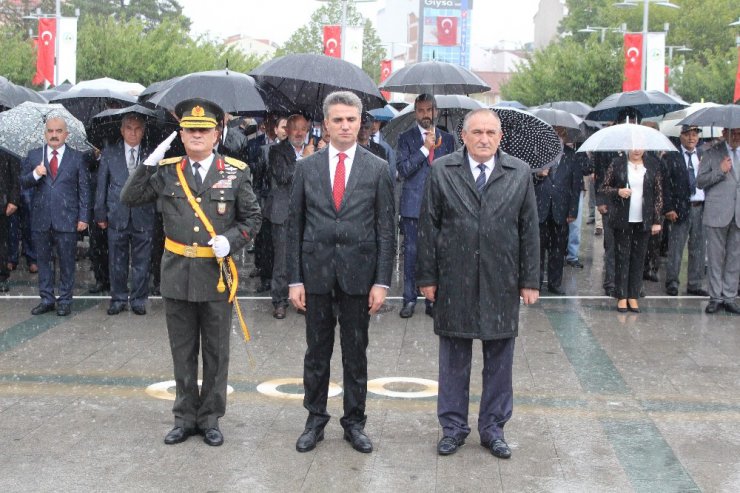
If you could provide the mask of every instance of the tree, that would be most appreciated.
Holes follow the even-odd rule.
[[[69,0],[64,3],[63,15],[72,15],[78,8],[80,12],[80,22],[84,23],[89,18],[95,18],[101,16],[110,16],[122,21],[127,21],[133,19],[139,19],[149,28],[160,24],[166,20],[172,23],[176,23],[188,30],[190,26],[190,20],[183,15],[181,6],[178,0]]]
[[[327,4],[320,7],[313,13],[309,22],[294,32],[285,44],[276,51],[276,56],[297,53],[306,53],[323,54],[323,24],[341,24],[342,6],[340,0],[330,0]],[[363,26],[363,56],[362,69],[376,81],[380,78],[380,62],[387,55],[370,20],[366,20],[350,1],[347,5],[347,25]]]
[[[0,28],[0,53],[2,53],[2,57],[0,57],[0,74],[17,84],[29,86],[35,73],[35,54],[32,42],[22,32],[14,31],[12,27],[8,26]]]
[[[691,60],[687,60],[684,66],[672,73],[671,82],[677,92],[687,101],[695,102],[706,101],[722,104],[729,104],[733,103],[734,86],[738,62],[737,49],[733,47],[725,50],[718,49],[714,52],[705,53]]]

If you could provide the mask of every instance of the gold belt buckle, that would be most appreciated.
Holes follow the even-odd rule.
[[[197,256],[197,244],[195,245],[185,245],[184,250],[184,256],[190,258],[196,258]]]

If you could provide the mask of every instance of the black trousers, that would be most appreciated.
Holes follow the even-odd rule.
[[[10,272],[7,266],[9,257],[8,255],[9,247],[10,217],[5,215],[5,211],[0,209],[0,282],[7,281]]]
[[[260,271],[260,278],[263,282],[272,279],[273,263],[273,252],[271,226],[270,220],[263,217],[260,229],[255,239],[254,245],[255,249],[254,256],[255,267]]]
[[[307,348],[304,360],[304,407],[310,412],[305,427],[314,428],[323,428],[328,422],[330,417],[326,410],[330,375],[330,363],[334,346],[335,330],[338,318],[340,328],[340,338],[342,353],[344,414],[340,422],[345,431],[352,428],[364,428],[366,420],[365,409],[367,386],[367,359],[366,352],[368,341],[369,314],[368,309],[368,295],[347,295],[337,285],[332,294],[306,294],[306,332]],[[337,307],[337,313],[333,312],[335,303]]]
[[[645,230],[642,222],[638,223],[630,223],[626,229],[614,229],[614,236],[616,255],[615,267],[616,293],[618,299],[630,298],[635,299],[639,298],[639,294],[642,287],[643,269],[650,232]]]
[[[561,286],[569,230],[567,223],[563,224],[557,224],[550,214],[545,221],[539,224],[540,238],[540,284],[543,284],[545,268],[547,268],[548,287],[557,287]]]
[[[89,255],[91,262],[93,272],[96,282],[106,285],[110,284],[109,267],[109,256],[108,231],[101,228],[94,222],[89,225]]]
[[[160,286],[161,272],[161,261],[164,250],[164,243],[165,237],[162,216],[158,211],[155,215],[154,227],[152,235],[151,260],[150,267],[150,271],[152,275],[152,280],[153,286],[157,288]]]

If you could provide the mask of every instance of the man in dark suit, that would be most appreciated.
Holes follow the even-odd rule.
[[[455,151],[454,137],[434,126],[436,117],[436,101],[431,94],[422,94],[416,97],[414,105],[416,125],[399,136],[397,152],[397,171],[403,179],[403,183],[400,200],[400,228],[404,236],[403,245],[404,270],[403,306],[399,313],[402,318],[408,318],[413,316],[418,293],[415,280],[415,269],[417,250],[417,240],[418,224],[424,187],[434,160]],[[426,300],[426,314],[432,316],[433,305],[431,301]]]
[[[681,127],[679,152],[670,152],[665,154],[662,159],[665,174],[664,183],[664,212],[670,232],[668,243],[668,253],[666,265],[665,282],[666,293],[671,296],[676,296],[678,292],[680,268],[684,250],[688,241],[688,256],[687,295],[708,296],[707,292],[703,287],[706,242],[704,238],[702,218],[704,205],[704,191],[696,187],[696,178],[702,153],[697,147],[701,130],[699,127],[685,125]]]
[[[386,151],[382,146],[371,139],[371,134],[373,126],[374,118],[371,114],[365,113],[362,118],[361,126],[358,135],[358,144],[364,147],[376,156],[388,162],[388,156]],[[392,176],[389,168],[389,176]]]
[[[146,314],[146,302],[148,298],[149,269],[152,247],[152,238],[155,221],[155,205],[152,203],[130,208],[120,202],[120,193],[128,178],[146,157],[141,145],[145,127],[145,120],[135,113],[129,113],[123,118],[120,131],[124,141],[105,148],[100,159],[94,214],[95,220],[100,228],[108,231],[109,257],[109,267],[111,286],[111,301],[107,313],[111,315],[115,315],[126,309],[129,302],[133,312],[138,315]],[[128,282],[129,266],[132,273],[132,289],[129,295]]]
[[[176,384],[176,398],[173,407],[175,418],[174,428],[165,436],[164,443],[170,445],[180,443],[199,432],[209,446],[221,446],[224,440],[218,421],[225,414],[232,308],[228,291],[219,290],[222,269],[229,260],[228,255],[243,248],[257,232],[261,219],[259,207],[251,187],[251,177],[246,163],[213,152],[219,137],[217,126],[224,116],[221,108],[208,100],[192,99],[180,102],[175,108],[181,127],[180,135],[187,155],[160,160],[175,137],[175,132],[156,148],[128,179],[121,193],[121,203],[133,207],[160,200],[166,236],[163,259],[161,291],[164,302]],[[203,362],[201,390],[198,385],[198,356],[200,349]],[[213,228],[215,236],[209,234],[207,224]],[[195,198],[191,204],[186,189]]]
[[[500,120],[488,109],[472,110],[464,119],[462,134],[465,148],[436,161],[426,186],[420,221],[417,284],[426,298],[435,302],[434,331],[439,337],[439,389],[437,411],[444,435],[436,449],[441,456],[455,453],[470,432],[468,421],[469,393],[473,339],[481,339],[483,350],[483,383],[478,422],[481,444],[498,458],[509,458],[511,452],[504,438],[504,426],[511,416],[513,405],[512,370],[515,338],[518,333],[520,296],[525,304],[535,303],[539,295],[539,244],[537,206],[529,165],[498,150],[502,136]]]
[[[708,266],[708,282],[710,301],[705,310],[707,314],[716,313],[722,305],[728,313],[740,314],[740,307],[736,300],[740,275],[740,128],[724,128],[723,133],[724,140],[718,143],[706,151],[700,163],[696,186],[704,190],[705,198],[703,218]]]
[[[86,230],[89,222],[90,204],[90,189],[89,174],[83,154],[65,144],[68,134],[66,121],[60,116],[53,116],[46,119],[44,135],[47,145],[30,151],[22,164],[21,186],[25,188],[35,188],[32,206],[32,236],[39,262],[39,288],[41,303],[30,312],[36,316],[56,309],[57,315],[64,316],[71,314],[72,291],[74,284],[75,260],[77,233]],[[52,249],[56,250],[60,273],[59,299],[54,296],[55,279],[52,253]]]
[[[0,152],[0,292],[9,292],[8,280],[10,273],[8,257],[10,217],[17,211],[20,204],[21,196],[20,198],[19,162],[16,158],[3,152]]]
[[[269,171],[271,179],[270,191],[265,206],[265,215],[270,219],[273,244],[273,266],[271,286],[271,294],[273,306],[273,316],[277,319],[285,319],[288,300],[288,281],[286,267],[286,242],[291,188],[297,161],[313,155],[314,145],[311,140],[305,143],[309,128],[308,120],[301,115],[296,114],[289,117],[287,123],[287,139],[271,147],[269,151]]]
[[[301,162],[296,171],[291,195],[287,258],[290,284],[290,299],[296,309],[306,309],[306,337],[308,346],[304,360],[304,406],[309,412],[304,431],[297,440],[296,449],[300,452],[311,451],[324,437],[324,429],[330,418],[326,408],[335,330],[338,316],[342,351],[344,395],[344,414],[340,421],[345,437],[358,452],[372,452],[372,442],[364,432],[367,383],[367,355],[369,318],[383,305],[391,279],[395,245],[392,185],[386,164],[356,143],[363,103],[352,92],[336,92],[328,95],[324,102],[324,123],[330,135],[330,146]]]
[[[535,173],[535,190],[538,210],[540,242],[540,284],[543,285],[545,270],[547,268],[547,288],[549,292],[558,295],[566,294],[562,287],[562,277],[569,230],[568,225],[573,222],[578,214],[579,201],[582,179],[582,171],[579,160],[572,148],[565,146],[557,164]],[[562,141],[567,135],[566,129],[562,127],[554,127]]]

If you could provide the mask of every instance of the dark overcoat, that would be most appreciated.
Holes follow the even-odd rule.
[[[529,165],[499,150],[496,155],[494,168],[482,192],[478,193],[465,148],[435,161],[424,193],[420,223],[416,279],[417,286],[438,285],[434,312],[434,330],[437,335],[488,340],[518,336],[519,289],[524,288],[539,289],[539,233],[537,207]]]

